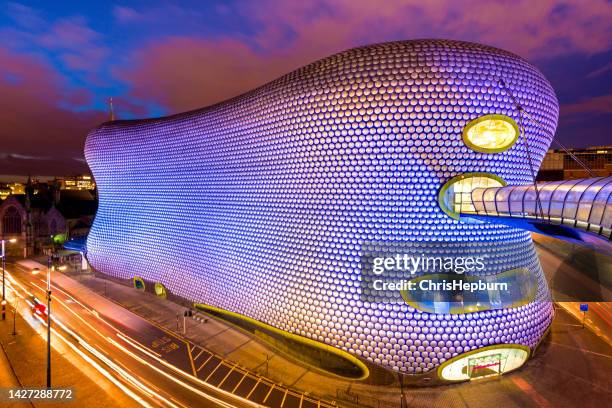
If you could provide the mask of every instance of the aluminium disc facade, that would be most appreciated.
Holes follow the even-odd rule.
[[[478,44],[441,40],[416,40],[359,47],[322,59],[241,96],[207,108],[158,119],[108,122],[89,132],[84,152],[99,189],[99,209],[87,241],[88,260],[95,269],[118,278],[138,277],[163,284],[171,294],[248,316],[286,331],[341,348],[369,362],[409,374],[428,372],[455,356],[490,345],[511,343],[534,347],[551,322],[553,310],[531,238],[527,232],[503,226],[464,223],[448,216],[438,204],[438,191],[447,180],[466,172],[487,172],[502,178],[509,186],[532,183],[522,139],[504,152],[486,153],[473,150],[462,141],[462,132],[467,123],[486,114],[505,115],[519,122],[518,111],[498,80],[503,79],[518,101],[546,129],[523,123],[534,163],[539,167],[556,127],[559,106],[550,84],[536,68],[511,53]],[[363,243],[395,244],[407,242],[480,242],[498,255],[491,274],[526,267],[541,282],[535,301],[519,307],[456,315],[421,312],[402,302],[365,302],[360,294],[360,262]]]

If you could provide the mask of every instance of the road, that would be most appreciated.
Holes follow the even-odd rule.
[[[152,407],[160,406],[177,408],[190,407],[253,407],[259,405],[246,399],[214,387],[172,365],[162,357],[162,353],[170,354],[169,359],[187,345],[180,345],[172,339],[168,341],[158,341],[159,350],[155,350],[134,339],[134,333],[142,333],[151,330],[151,323],[131,315],[129,321],[129,328],[102,317],[100,312],[92,309],[59,287],[52,285],[52,341],[64,342],[73,350],[82,357],[85,362],[93,366],[117,386],[119,392],[124,392],[143,406]],[[24,301],[17,301],[19,311],[24,317],[33,314],[31,310],[32,295],[45,302],[46,296],[46,276],[33,275],[29,269],[16,265],[10,265],[7,274],[7,291],[9,302],[16,296]],[[29,319],[32,324],[46,325],[45,320],[37,316],[35,320]]]
[[[60,322],[54,326],[58,330],[53,339],[64,337],[89,359],[106,370],[124,392],[134,394],[134,399],[146,406],[206,407],[211,406],[256,406],[251,402],[205,385],[209,383],[264,404],[284,407],[311,406],[282,392],[274,385],[246,375],[236,376],[240,369],[228,365],[203,349],[183,341],[178,337],[121,307],[102,298],[105,303],[97,303],[89,298],[82,304],[77,298],[83,299],[78,288],[62,281],[62,274],[57,273],[56,279],[61,285],[55,286],[53,312]],[[549,335],[534,357],[521,370],[494,380],[477,381],[443,387],[410,389],[407,393],[408,406],[423,407],[440,406],[449,407],[494,406],[502,407],[529,406],[543,408],[572,406],[597,407],[599,402],[610,398],[610,323],[612,319],[610,304],[593,297],[557,303],[557,313]],[[556,277],[567,276],[573,287],[582,285],[581,294],[595,292],[607,299],[606,291],[593,285],[599,283],[585,278],[583,268],[572,268],[562,252],[538,248],[540,258],[549,282],[558,283]],[[44,277],[31,275],[30,269],[11,266],[10,271],[15,283],[11,285],[25,298],[31,293],[44,300]],[[586,316],[584,330],[580,325],[582,315],[579,311],[579,304],[587,300],[591,309]],[[22,313],[31,315],[31,311],[24,307]],[[365,386],[361,393],[367,393]]]

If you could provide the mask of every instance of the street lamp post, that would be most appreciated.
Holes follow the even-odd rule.
[[[1,240],[2,256],[2,299],[1,320],[5,320],[6,313],[5,288],[5,273],[6,261],[5,263],[6,254],[5,252],[7,240],[3,239]],[[12,243],[16,242],[16,239],[11,239],[7,242]]]
[[[51,316],[51,282],[52,260],[52,255],[49,255],[48,259],[47,272],[47,306],[46,310],[47,316],[47,388],[51,388],[51,325],[52,321]],[[41,271],[37,268],[32,270],[32,274],[37,274]]]
[[[50,254],[48,258],[47,273],[47,388],[51,388],[51,277],[52,261],[52,257]]]

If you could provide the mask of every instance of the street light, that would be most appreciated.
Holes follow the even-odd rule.
[[[47,310],[46,308],[47,316],[47,388],[51,388],[51,324],[52,320],[51,319],[51,272],[53,268],[52,265],[52,257],[51,254],[48,258],[47,273]],[[40,273],[40,268],[36,268],[32,270],[32,274],[36,275]]]
[[[8,240],[2,239],[1,241],[2,253],[2,301],[1,320],[5,320],[6,311],[5,292],[5,256],[6,258],[5,249],[5,242],[14,243],[18,240],[14,239],[10,239]]]

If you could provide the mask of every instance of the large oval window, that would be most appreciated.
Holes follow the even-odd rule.
[[[483,116],[469,122],[464,129],[463,134],[464,143],[473,150],[488,153],[498,153],[508,149],[517,141],[519,134],[519,130],[515,121],[508,116],[493,114]]]
[[[439,193],[438,198],[439,204],[442,210],[450,216],[458,220],[460,213],[474,213],[475,210],[472,199],[472,191],[478,188],[499,187],[505,186],[506,182],[500,177],[490,173],[479,172],[475,173],[467,173],[454,177],[444,184]]]

